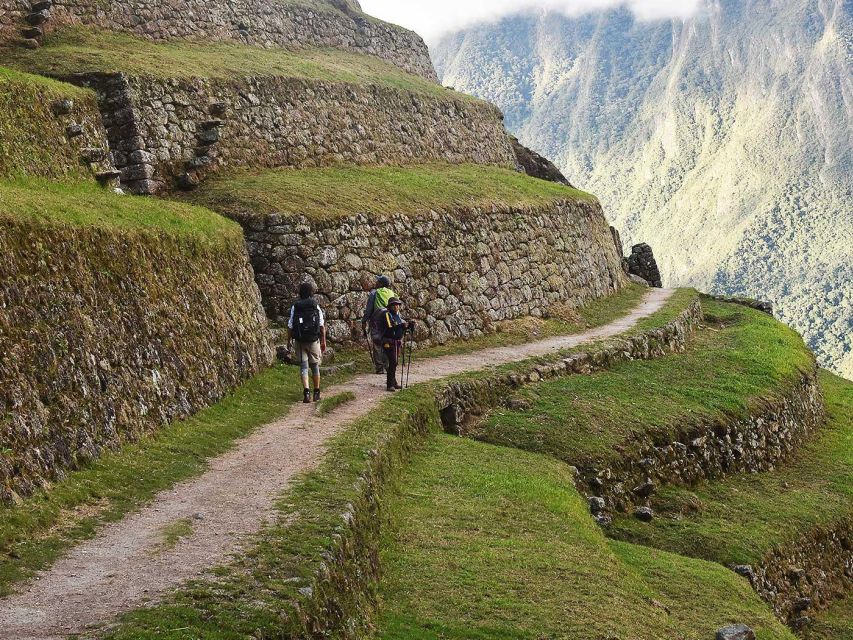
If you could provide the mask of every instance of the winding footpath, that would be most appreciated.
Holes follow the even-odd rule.
[[[285,418],[264,426],[236,444],[232,450],[210,462],[208,469],[201,475],[158,494],[148,506],[118,522],[102,527],[95,537],[74,547],[66,556],[26,585],[19,594],[0,600],[0,637],[4,640],[55,640],[112,620],[117,615],[150,603],[180,584],[228,561],[274,514],[274,502],[297,476],[315,467],[323,456],[326,441],[378,404],[386,395],[383,376],[361,375],[346,383],[326,390],[326,397],[351,390],[357,398],[320,419],[311,405],[295,404]],[[654,288],[631,313],[609,324],[583,333],[536,342],[414,362],[411,371],[411,383],[419,383],[550,353],[618,335],[661,308],[674,292]],[[163,529],[183,520],[192,521],[192,533],[170,549],[163,546]]]

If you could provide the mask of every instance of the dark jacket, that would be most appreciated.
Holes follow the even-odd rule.
[[[388,341],[399,341],[403,339],[407,327],[407,323],[400,314],[387,310],[384,313],[383,327],[384,329],[383,340]]]

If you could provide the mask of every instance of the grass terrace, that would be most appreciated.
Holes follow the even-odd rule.
[[[13,180],[0,180],[0,217],[21,223],[49,225],[61,224],[101,228],[112,231],[135,232],[159,232],[209,241],[241,241],[242,233],[238,225],[206,209],[188,204],[126,195],[118,195],[93,183],[62,183],[39,179],[17,179]]]
[[[716,630],[735,621],[747,623],[757,631],[759,640],[794,638],[752,591],[748,583],[723,567],[629,544],[608,541],[590,517],[586,503],[574,488],[569,467],[548,457],[442,435],[432,437],[426,449],[403,474],[399,494],[391,501],[392,527],[383,544],[384,579],[381,588],[382,607],[378,637],[387,640],[503,640],[553,638],[576,640],[674,638],[694,640],[713,638]]]
[[[533,206],[548,204],[558,200],[574,200],[593,201],[594,197],[576,189],[530,177],[509,169],[483,165],[453,165],[439,163],[401,167],[340,167],[297,170],[281,169],[259,172],[244,172],[208,180],[191,196],[194,202],[231,215],[261,215],[275,213],[286,215],[303,215],[316,219],[328,219],[364,213],[417,215],[438,209],[452,209],[458,207],[490,207],[494,205]]]
[[[499,409],[475,429],[475,437],[487,442],[545,454],[575,465],[604,464],[632,455],[633,449],[654,438],[673,438],[697,419],[744,415],[763,400],[780,394],[813,364],[812,356],[797,333],[766,315],[746,308],[704,299],[703,303],[708,327],[698,331],[686,352],[655,360],[627,362],[591,376],[569,376],[524,389],[519,394],[530,403],[530,408],[522,410]]]
[[[823,431],[802,448],[793,462],[773,472],[737,475],[689,489],[665,487],[655,497],[658,516],[651,524],[641,524],[629,518],[617,518],[611,530],[616,537],[690,556],[728,564],[751,564],[761,559],[765,553],[776,545],[794,541],[816,527],[853,520],[853,383],[826,372],[820,372],[827,404],[828,422]]]
[[[125,34],[74,27],[60,30],[47,36],[41,49],[29,50],[14,46],[0,47],[0,59],[8,66],[33,73],[57,77],[66,77],[77,73],[116,72],[167,79],[196,77],[215,78],[239,78],[247,76],[271,76],[344,83],[378,85],[446,99],[476,101],[474,97],[453,91],[415,75],[410,74],[379,58],[335,49],[307,49],[293,50],[257,47],[231,43],[212,43],[181,41],[159,43]]]

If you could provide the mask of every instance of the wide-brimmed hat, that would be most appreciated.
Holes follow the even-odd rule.
[[[396,305],[403,305],[403,304],[402,300],[396,297],[393,297],[388,301],[387,306],[390,307]]]

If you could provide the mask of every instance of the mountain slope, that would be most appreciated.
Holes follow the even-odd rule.
[[[433,56],[444,83],[497,103],[506,112],[508,125],[524,143],[554,160],[574,184],[599,196],[627,243],[649,241],[654,245],[667,285],[690,285],[713,291],[751,295],[774,300],[780,317],[804,333],[824,364],[853,378],[853,52],[853,0],[706,0],[703,10],[691,20],[639,22],[624,8],[572,18],[555,14],[515,16],[446,37],[433,48]]]

